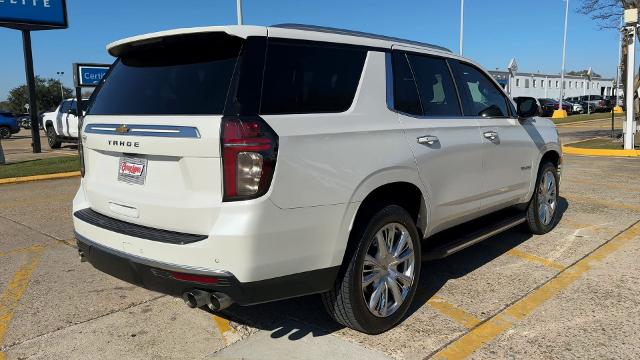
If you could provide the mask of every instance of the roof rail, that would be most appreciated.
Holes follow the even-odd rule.
[[[452,53],[452,51],[447,48],[440,46],[422,42],[403,39],[401,38],[387,36],[364,32],[337,28],[291,23],[280,24],[272,25],[272,27],[301,30],[329,33],[333,34],[346,35],[388,41],[425,47],[445,52]]]

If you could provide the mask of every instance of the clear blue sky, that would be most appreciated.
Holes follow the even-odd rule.
[[[69,29],[63,30],[40,31],[32,33],[35,73],[45,77],[56,77],[56,71],[65,71],[63,81],[66,86],[72,87],[71,66],[72,62],[113,62],[112,58],[106,53],[105,44],[132,35],[179,27],[231,24],[236,23],[235,0],[114,0],[104,1],[68,0]],[[244,20],[246,24],[263,25],[290,22],[339,27],[423,41],[458,50],[460,0],[454,0],[318,0],[244,0]],[[564,0],[465,0],[465,55],[479,62],[488,69],[505,68],[511,56],[517,59],[520,71],[559,73],[561,65],[562,37],[564,10]],[[614,77],[618,60],[618,32],[611,30],[599,30],[596,23],[575,11],[581,0],[572,0],[570,6],[566,70],[578,70],[591,66],[597,73]],[[0,28],[0,100],[5,100],[9,89],[25,82],[20,31]]]

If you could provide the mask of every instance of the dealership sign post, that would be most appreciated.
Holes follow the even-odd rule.
[[[31,42],[31,31],[38,30],[63,29],[68,27],[66,4],[66,0],[0,0],[0,26],[14,29],[22,31],[23,44],[26,78],[29,96],[29,108],[31,121],[32,143],[32,148],[34,153],[41,153],[41,147],[39,134],[38,113],[36,98]]]
[[[83,119],[84,115],[82,107],[82,87],[97,87],[109,70],[110,66],[109,64],[79,63],[73,63],[73,74],[76,96],[76,112],[79,120],[78,123],[79,129],[78,134],[81,134]],[[81,140],[79,137],[79,146],[81,146]]]

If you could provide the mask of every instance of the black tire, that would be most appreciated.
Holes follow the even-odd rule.
[[[558,224],[559,182],[557,168],[552,162],[543,162],[539,169],[534,192],[526,210],[526,223],[528,228],[531,233],[541,235],[550,231]],[[542,212],[540,208],[541,203],[545,201],[549,204],[549,200],[550,196],[546,196],[542,194],[541,182],[544,181],[545,176],[553,176],[555,194],[553,197],[555,198],[555,202],[552,213],[550,217],[542,215]]]
[[[0,127],[0,138],[4,139],[8,139],[12,136],[10,128],[6,127]]]
[[[61,147],[61,141],[58,137],[56,132],[53,126],[49,126],[46,128],[47,140],[48,138],[48,143],[51,149],[57,149]]]
[[[323,304],[331,317],[340,324],[361,332],[369,334],[378,334],[390,329],[402,321],[411,304],[418,285],[421,266],[421,243],[414,221],[406,210],[399,206],[390,205],[381,209],[354,230],[352,234],[357,242],[357,246],[354,251],[345,255],[345,262],[333,289],[322,295]],[[387,225],[395,226],[395,224],[400,224],[408,231],[413,249],[413,271],[414,277],[403,301],[389,316],[383,317],[376,316],[370,311],[365,299],[362,283],[364,268],[364,260],[374,240],[375,235]],[[385,287],[388,292],[392,293],[386,282]],[[391,299],[387,296],[387,300]]]

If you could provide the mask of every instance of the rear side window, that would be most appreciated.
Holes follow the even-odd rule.
[[[97,115],[190,115],[222,114],[224,109],[234,68],[242,47],[242,39],[218,33],[210,33],[168,37],[134,47],[118,59],[94,96],[88,110],[88,114]]]
[[[397,52],[393,52],[393,70],[394,92],[394,100],[394,109],[408,114],[421,116],[423,113],[414,77],[405,54]]]
[[[508,108],[505,96],[491,80],[477,69],[469,65],[462,63],[458,63],[456,70],[458,89],[460,93],[463,104],[465,116],[500,117],[505,117],[509,116]]]
[[[365,49],[345,47],[339,45],[299,43],[295,42],[270,40],[267,51],[261,105],[261,114],[329,113],[335,113],[347,111],[352,103],[358,86],[367,52]]]
[[[416,80],[423,110],[425,116],[460,116],[461,114],[458,98],[448,65],[444,59],[412,54],[407,54],[408,58]]]

